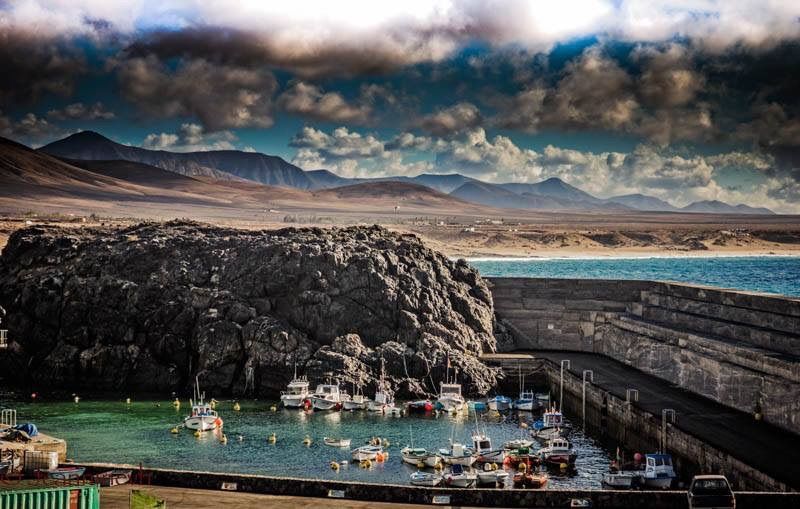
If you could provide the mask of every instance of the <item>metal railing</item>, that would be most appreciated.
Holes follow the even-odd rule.
[[[0,329],[0,348],[6,348],[8,345],[8,340],[7,338],[8,334],[8,330],[2,329]]]

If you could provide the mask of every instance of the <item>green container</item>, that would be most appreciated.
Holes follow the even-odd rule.
[[[80,481],[27,480],[25,481],[0,481],[0,509],[100,509],[98,485]]]

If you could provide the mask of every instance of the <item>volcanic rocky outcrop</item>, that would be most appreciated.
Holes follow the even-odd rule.
[[[369,396],[385,360],[387,378],[401,396],[434,393],[449,361],[451,377],[456,370],[466,392],[483,394],[495,385],[500,374],[479,362],[478,354],[495,350],[492,297],[482,278],[463,261],[453,261],[425,247],[416,236],[393,233],[379,227],[319,228],[252,231],[220,228],[198,223],[173,221],[168,223],[146,223],[125,229],[32,227],[13,233],[0,258],[0,305],[6,308],[11,348],[0,359],[0,370],[8,374],[6,381],[41,388],[153,391],[185,391],[197,374],[210,393],[272,395],[285,386],[295,367],[316,382],[331,376],[346,384],[361,383]]]

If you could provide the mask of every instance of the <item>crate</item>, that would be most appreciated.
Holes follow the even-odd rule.
[[[33,476],[36,470],[48,470],[57,468],[59,463],[58,458],[58,453],[54,451],[31,451],[29,450],[24,452],[23,465],[24,473],[29,476]]]

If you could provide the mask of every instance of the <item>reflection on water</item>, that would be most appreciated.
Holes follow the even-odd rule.
[[[446,447],[450,438],[468,444],[476,425],[475,414],[406,416],[396,417],[366,412],[306,412],[299,410],[270,411],[270,402],[241,401],[241,412],[234,412],[230,402],[223,402],[217,408],[224,421],[228,443],[223,445],[213,433],[205,433],[199,439],[186,429],[174,436],[169,429],[181,422],[187,407],[176,412],[169,402],[137,401],[132,403],[82,400],[79,404],[61,403],[10,404],[17,408],[20,420],[34,422],[46,433],[68,440],[68,456],[76,461],[129,463],[157,467],[298,477],[337,479],[368,482],[406,484],[415,467],[402,463],[399,450],[409,444],[432,449]],[[608,468],[610,453],[577,429],[570,437],[579,452],[575,471],[562,474],[552,473],[548,488],[600,488],[602,475]],[[323,444],[324,436],[352,438],[352,448],[366,443],[371,437],[378,436],[389,441],[389,459],[367,470],[351,465],[336,471],[330,470],[330,461],[350,460],[349,450],[330,447]],[[529,435],[520,423],[530,424],[535,417],[528,413],[506,415],[490,412],[477,415],[480,427],[485,429],[496,447],[507,441]],[[270,444],[267,437],[276,433],[277,443]],[[309,446],[302,443],[307,435],[313,440]]]

